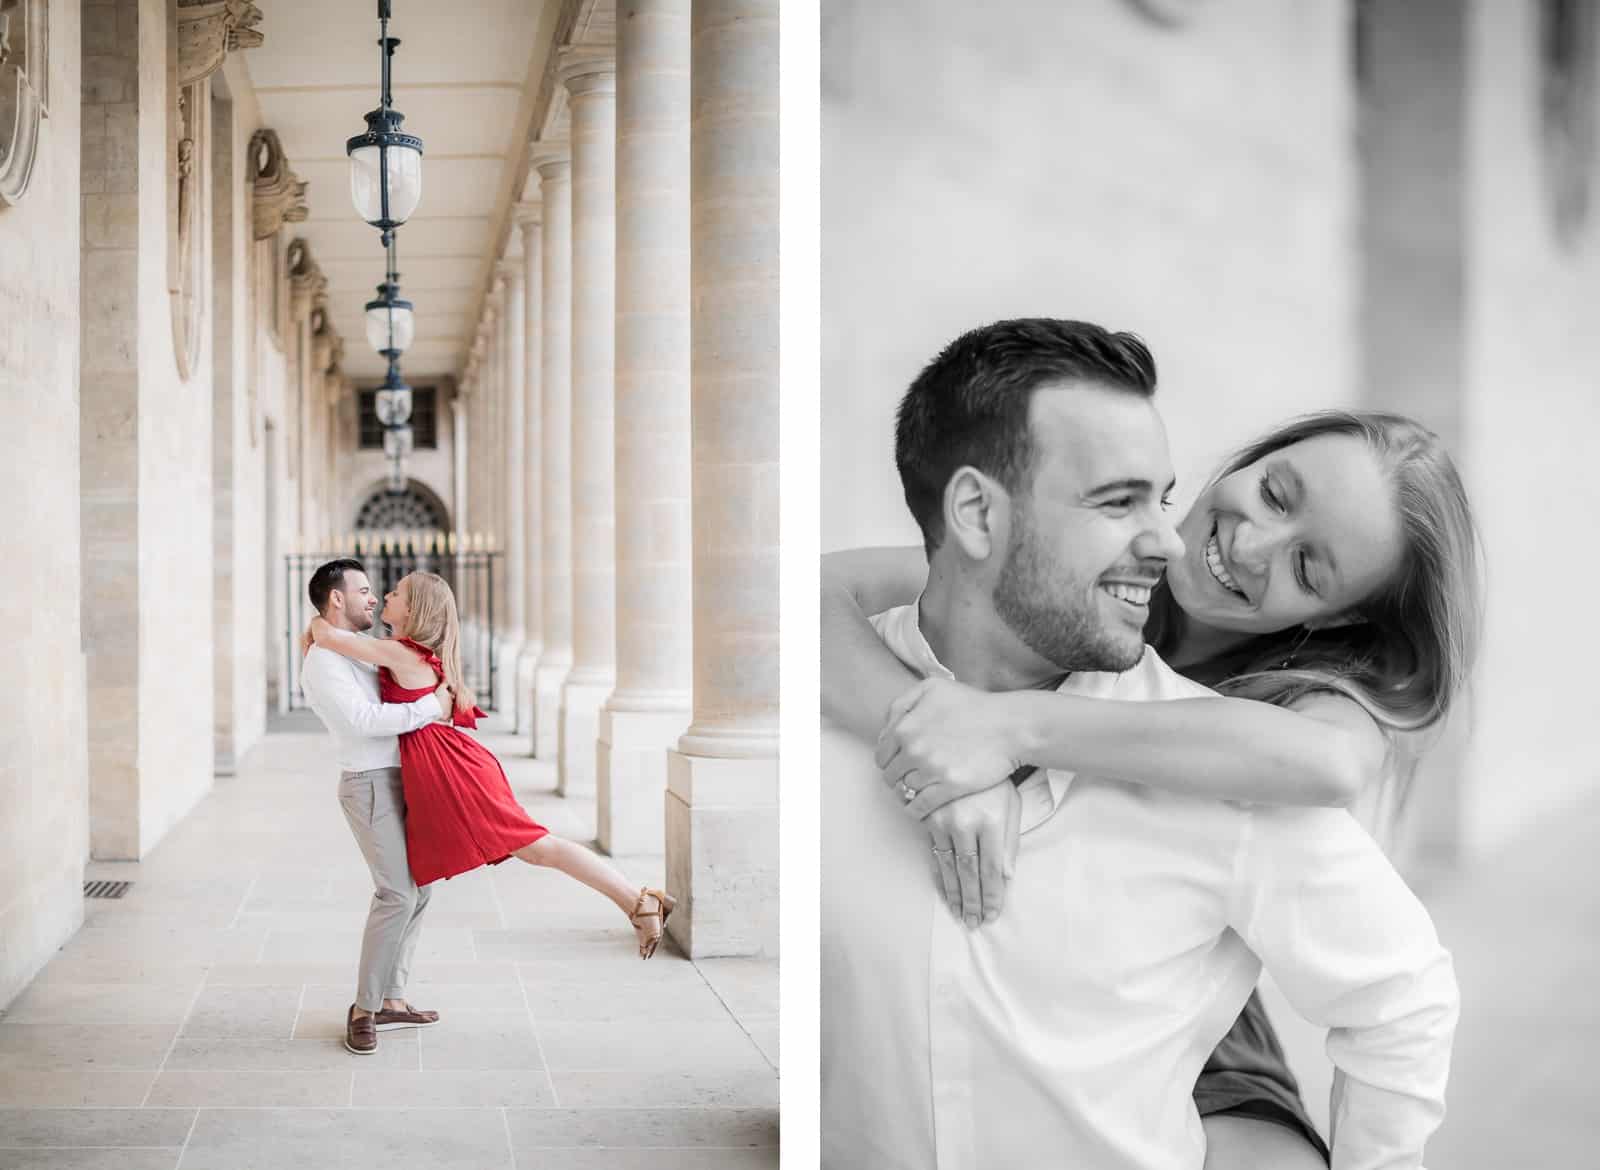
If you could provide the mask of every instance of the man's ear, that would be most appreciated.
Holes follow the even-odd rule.
[[[1005,547],[1005,526],[1009,519],[1009,498],[997,482],[976,468],[964,466],[957,469],[947,484],[944,495],[944,521],[946,538],[954,540],[968,558],[977,561],[986,560],[997,547]]]
[[[1364,616],[1354,610],[1349,610],[1342,613],[1319,619],[1313,619],[1302,624],[1306,629],[1312,631],[1345,627],[1360,624],[1366,620]]]

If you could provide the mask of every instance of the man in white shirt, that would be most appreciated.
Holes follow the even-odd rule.
[[[438,1013],[413,1009],[403,996],[430,889],[412,882],[406,849],[405,810],[397,736],[448,716],[454,703],[446,686],[410,704],[381,703],[376,668],[313,645],[304,656],[301,688],[333,738],[341,769],[338,799],[371,873],[375,889],[364,933],[355,1000],[347,1015],[346,1048],[359,1055],[377,1051],[377,1031],[437,1023]],[[359,560],[341,559],[320,566],[310,579],[309,592],[313,606],[336,628],[358,632],[370,629],[379,601]]]
[[[1120,1170],[1201,1170],[1206,1141],[1191,1093],[1203,1062],[1241,1011],[1264,962],[1300,1013],[1331,1029],[1327,1048],[1340,1073],[1333,1113],[1334,1170],[1418,1167],[1424,1142],[1440,1121],[1458,999],[1450,962],[1425,912],[1371,840],[1344,811],[1240,805],[1054,772],[986,792],[1020,819],[1021,843],[1003,917],[974,931],[952,916],[933,876],[928,837],[881,782],[870,747],[829,725],[822,736],[823,821],[822,1114],[824,1164],[834,1170],[1026,1170],[1048,1166]],[[1157,701],[1209,694],[1170,669],[1142,644],[1149,588],[1182,545],[1162,505],[1173,479],[1164,431],[1153,405],[1154,362],[1138,339],[1074,322],[1023,320],[976,331],[952,345],[908,392],[899,419],[901,478],[929,545],[929,580],[918,604],[878,615],[873,626],[907,666],[995,691],[1037,685],[1073,668],[1060,690],[1097,697]],[[945,467],[907,461],[939,414],[962,417],[964,456]],[[943,410],[916,397],[944,396]]]

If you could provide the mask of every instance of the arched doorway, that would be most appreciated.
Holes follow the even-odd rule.
[[[358,532],[400,530],[408,531],[445,532],[450,530],[449,512],[438,495],[419,480],[410,479],[403,492],[391,492],[383,481],[368,491],[357,511],[353,526]]]

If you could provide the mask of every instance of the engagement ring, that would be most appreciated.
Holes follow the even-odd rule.
[[[917,790],[912,788],[903,781],[899,781],[897,788],[904,802],[908,804],[916,798],[917,794]]]

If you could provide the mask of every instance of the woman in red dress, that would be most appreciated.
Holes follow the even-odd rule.
[[[337,629],[319,617],[308,632],[317,645],[380,667],[380,694],[384,702],[410,702],[431,693],[443,679],[456,699],[452,726],[435,723],[399,736],[409,861],[414,881],[420,886],[514,857],[534,865],[556,868],[608,897],[622,910],[635,930],[642,959],[653,956],[676,900],[661,890],[632,886],[615,866],[582,846],[555,836],[530,818],[515,799],[498,759],[472,736],[456,731],[454,727],[474,728],[482,714],[461,674],[457,607],[449,584],[432,572],[412,572],[387,594],[381,617],[397,633],[394,639],[376,639]]]

